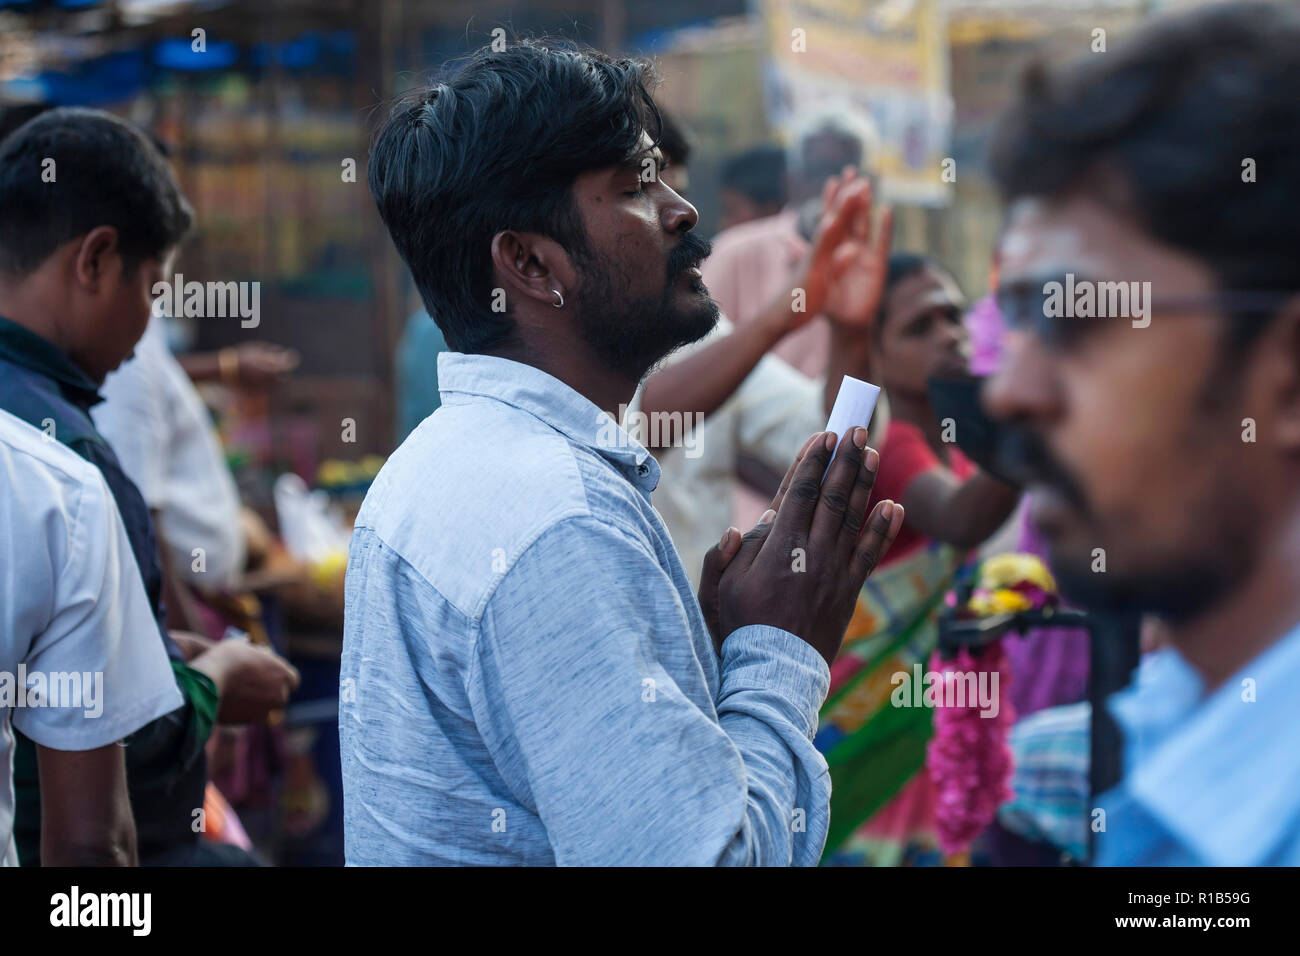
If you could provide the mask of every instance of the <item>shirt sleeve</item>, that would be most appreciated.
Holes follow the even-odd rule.
[[[163,579],[153,521],[148,508],[138,488],[122,468],[113,449],[102,441],[78,440],[67,445],[97,468],[105,481],[117,508],[119,518],[124,527],[131,552],[134,556],[148,598],[155,615],[160,635],[171,657],[184,659],[170,637],[165,626],[166,610],[163,594]]]
[[[784,474],[806,439],[825,428],[827,416],[824,404],[825,378],[811,378],[774,354],[768,353],[762,357],[736,390],[714,414],[716,418],[728,413],[735,421],[737,451],[758,460],[779,474]],[[667,360],[667,364],[674,364],[733,332],[734,326],[724,312],[709,336],[676,350]],[[890,419],[886,395],[881,391],[869,428],[869,444],[880,449]],[[643,382],[629,407],[640,412],[643,394]]]
[[[48,626],[37,636],[25,661],[29,694],[38,683],[43,685],[47,706],[15,708],[13,726],[40,745],[62,750],[91,750],[117,741],[183,705],[165,650],[158,639],[158,629],[116,507],[103,482],[96,476],[97,481],[84,485],[68,527],[68,560],[56,583],[54,610]]]
[[[724,642],[719,693],[713,699],[697,650],[704,625],[696,605],[689,609],[645,542],[587,516],[563,520],[540,537],[510,568],[483,614],[470,669],[469,694],[477,725],[497,765],[531,797],[560,865],[814,865],[823,849],[829,813],[830,780],[825,761],[810,741],[829,683],[829,668],[810,646],[786,631],[758,626],[739,629]]]
[[[761,359],[739,387],[733,397],[739,451],[760,461],[779,474],[784,473],[806,440],[825,427],[827,417],[823,404],[824,380],[810,378],[775,356],[768,354]]]

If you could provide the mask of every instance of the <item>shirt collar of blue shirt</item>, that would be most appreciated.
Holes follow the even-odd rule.
[[[1292,784],[1300,775],[1300,749],[1295,742],[1295,688],[1300,681],[1300,629],[1298,625],[1207,696],[1202,677],[1172,646],[1146,655],[1132,684],[1110,698],[1109,707],[1125,736],[1125,778],[1119,787],[1161,821],[1172,836],[1210,865],[1258,865],[1271,859],[1283,839],[1294,835],[1299,824]],[[1247,686],[1253,688],[1254,701],[1243,700]]]
[[[438,357],[439,388],[444,404],[455,394],[476,396],[502,402],[527,412],[563,434],[574,444],[591,450],[609,461],[636,486],[648,495],[658,484],[661,469],[655,458],[622,427],[588,399],[560,380],[533,366],[493,356],[443,351]]]
[[[88,409],[102,401],[98,387],[88,375],[51,342],[13,321],[0,316],[0,358],[43,375],[58,382],[65,396],[83,408]]]

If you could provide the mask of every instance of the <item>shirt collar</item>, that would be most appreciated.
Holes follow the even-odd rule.
[[[1203,679],[1172,646],[1161,649],[1144,658],[1133,685],[1112,696],[1108,705],[1125,735],[1125,778],[1120,787],[1145,807],[1180,841],[1212,865],[1257,866],[1272,858],[1282,840],[1294,836],[1298,824],[1294,788],[1300,777],[1300,751],[1292,731],[1298,714],[1294,689],[1300,678],[1300,624],[1205,697]]]
[[[48,340],[0,315],[0,357],[57,381],[69,398],[88,408],[102,401],[98,386],[89,376]]]
[[[439,390],[445,403],[452,394],[472,395],[499,401],[527,412],[566,436],[572,443],[591,450],[611,463],[635,485],[647,494],[657,486],[661,469],[655,458],[620,425],[588,399],[557,378],[532,366],[498,357],[447,351],[438,355],[438,374]]]

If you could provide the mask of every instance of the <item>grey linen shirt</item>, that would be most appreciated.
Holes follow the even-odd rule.
[[[443,405],[414,431],[383,467],[358,514],[348,568],[340,714],[347,861],[350,865],[439,864],[614,865],[816,864],[825,843],[831,782],[825,761],[811,742],[830,678],[826,663],[805,641],[776,627],[748,626],[729,634],[719,660],[691,585],[651,499],[660,471],[650,454],[589,400],[537,368],[493,357],[444,352],[437,365]]]

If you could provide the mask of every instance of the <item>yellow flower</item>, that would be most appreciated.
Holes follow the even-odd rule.
[[[1028,582],[1049,593],[1056,593],[1056,586],[1051,574],[1043,562],[1035,555],[1019,553],[1007,553],[988,558],[980,565],[979,588],[990,591],[1010,587],[1023,582]]]
[[[1030,609],[1032,606],[1029,600],[1019,592],[1007,589],[1000,589],[989,592],[978,592],[972,596],[967,607],[978,616],[982,617],[1010,613],[1014,613]]]

